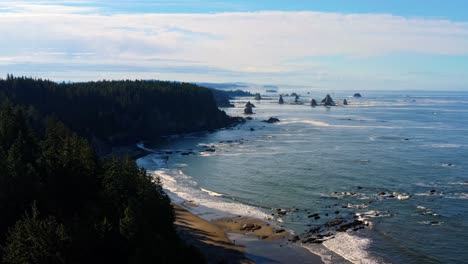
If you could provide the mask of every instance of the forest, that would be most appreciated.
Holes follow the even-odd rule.
[[[187,83],[162,81],[146,81],[140,80],[84,82],[80,83],[57,83],[46,80],[9,76],[5,79],[0,79],[0,98],[7,99],[13,103],[30,107],[40,115],[53,115],[73,131],[90,140],[93,145],[97,146],[101,144],[121,144],[132,143],[142,140],[151,140],[165,135],[215,129],[228,126],[236,122],[237,118],[231,118],[217,108],[213,93],[210,89]]]
[[[160,181],[136,166],[135,161],[127,157],[102,159],[96,152],[93,142],[104,141],[115,143],[159,136],[168,134],[218,128],[235,122],[217,108],[210,90],[189,84],[164,82],[124,81],[107,81],[69,84],[8,76],[7,80],[0,80],[0,211],[0,259],[2,263],[201,263],[205,260],[196,249],[186,246],[178,237],[174,224],[174,212],[170,200],[162,188]]]

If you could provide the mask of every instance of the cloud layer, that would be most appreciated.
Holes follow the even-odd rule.
[[[268,81],[275,83],[294,80],[295,84],[304,84],[316,80],[329,80],[337,82],[343,79],[365,77],[366,71],[361,75],[356,71],[339,70],[321,57],[339,57],[345,60],[357,60],[399,54],[412,54],[454,56],[468,56],[468,23],[418,18],[410,18],[381,14],[360,14],[352,15],[336,13],[302,12],[261,12],[197,14],[100,14],[99,10],[89,7],[11,3],[0,5],[0,33],[3,39],[0,49],[0,73],[17,71],[37,75],[47,72],[48,77],[63,79],[131,78],[135,77],[206,81]]]

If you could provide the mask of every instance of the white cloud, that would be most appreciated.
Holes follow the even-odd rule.
[[[255,74],[274,74],[292,75],[304,83],[311,78],[340,79],[340,72],[334,72],[312,58],[316,56],[343,56],[353,58],[378,56],[396,53],[415,53],[445,55],[468,55],[468,23],[374,14],[358,14],[350,15],[335,13],[303,12],[260,12],[201,14],[121,14],[101,15],[94,8],[36,4],[17,2],[13,4],[0,4],[0,9],[12,11],[0,13],[0,33],[3,37],[0,49],[0,64],[29,63],[58,63],[65,65],[115,65],[152,68],[169,67],[203,67],[223,70],[239,76],[255,80]],[[209,71],[203,78],[210,78]],[[220,80],[222,76],[211,76]]]

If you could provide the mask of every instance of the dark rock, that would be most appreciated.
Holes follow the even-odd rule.
[[[250,131],[255,131],[255,129],[254,128],[250,128]]]
[[[213,148],[208,148],[203,151],[210,152],[214,152],[217,150]]]
[[[299,95],[298,94],[294,92],[290,94],[291,97],[295,97]],[[288,95],[287,94],[287,96],[288,96]]]
[[[348,105],[348,103],[346,99],[343,100],[343,105]]]
[[[339,218],[328,222],[324,224],[327,227],[331,227],[336,226],[342,224],[345,220],[341,218]]]
[[[278,103],[280,104],[284,104],[284,101],[282,95],[280,95]]]
[[[249,117],[244,118],[247,120],[253,120],[253,118],[249,116]]]
[[[261,122],[272,123],[280,122],[281,121],[277,118],[271,117],[267,120],[264,120]]]
[[[325,98],[320,102],[322,102],[324,106],[333,106],[337,105],[335,103],[329,94],[327,94]]]
[[[298,103],[299,103],[299,97],[297,94],[295,97],[295,101],[293,102]]]
[[[246,105],[244,110],[244,114],[253,114],[252,105],[250,102],[250,100]]]
[[[289,241],[294,243],[300,240],[300,237],[298,235],[294,235],[296,236],[292,236],[289,240],[288,238]]]
[[[173,154],[173,151],[166,151],[165,154],[169,154],[167,155]]]
[[[251,231],[251,232],[261,229],[261,226],[260,225],[252,224],[246,224],[242,225],[242,226],[240,230],[245,231]]]
[[[312,99],[311,102],[311,106],[314,107],[318,105],[315,99]]]
[[[319,216],[319,214],[317,213],[312,214],[308,215],[308,218],[314,218]]]
[[[257,100],[261,100],[262,99],[260,93],[256,93],[255,96],[255,98],[253,99]]]
[[[256,108],[256,106],[252,103],[249,101],[248,101],[245,106],[246,107],[250,106],[252,108]]]
[[[273,232],[275,233],[279,234],[277,233],[282,233],[286,231],[283,229],[277,229]]]
[[[365,224],[361,221],[359,220],[354,220],[353,222],[347,223],[339,226],[336,230],[336,231],[340,232],[344,232],[349,229],[352,228],[354,228],[360,225],[361,225]]]
[[[311,234],[319,232],[321,228],[322,227],[319,226],[311,228],[306,232]]]
[[[361,98],[362,97],[360,93],[356,93],[352,96],[356,98]]]

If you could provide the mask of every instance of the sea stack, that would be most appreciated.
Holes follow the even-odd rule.
[[[335,103],[329,94],[327,94],[325,98],[320,102],[322,102],[324,106],[333,106],[337,105]]]
[[[256,93],[255,96],[255,100],[261,100],[262,99],[260,93]]]
[[[311,102],[311,106],[314,107],[318,105],[315,99],[312,99]]]
[[[253,114],[253,109],[252,111],[253,104],[249,103],[251,102],[249,100],[245,107],[244,112],[244,114]]]
[[[348,103],[346,99],[343,100],[343,105],[348,105]]]
[[[296,93],[295,100],[294,102],[296,103],[299,103],[299,97]]]
[[[279,103],[280,104],[284,104],[284,101],[282,95],[280,95],[279,100],[278,104]]]
[[[356,93],[352,96],[356,98],[361,98],[362,97],[360,93]]]

